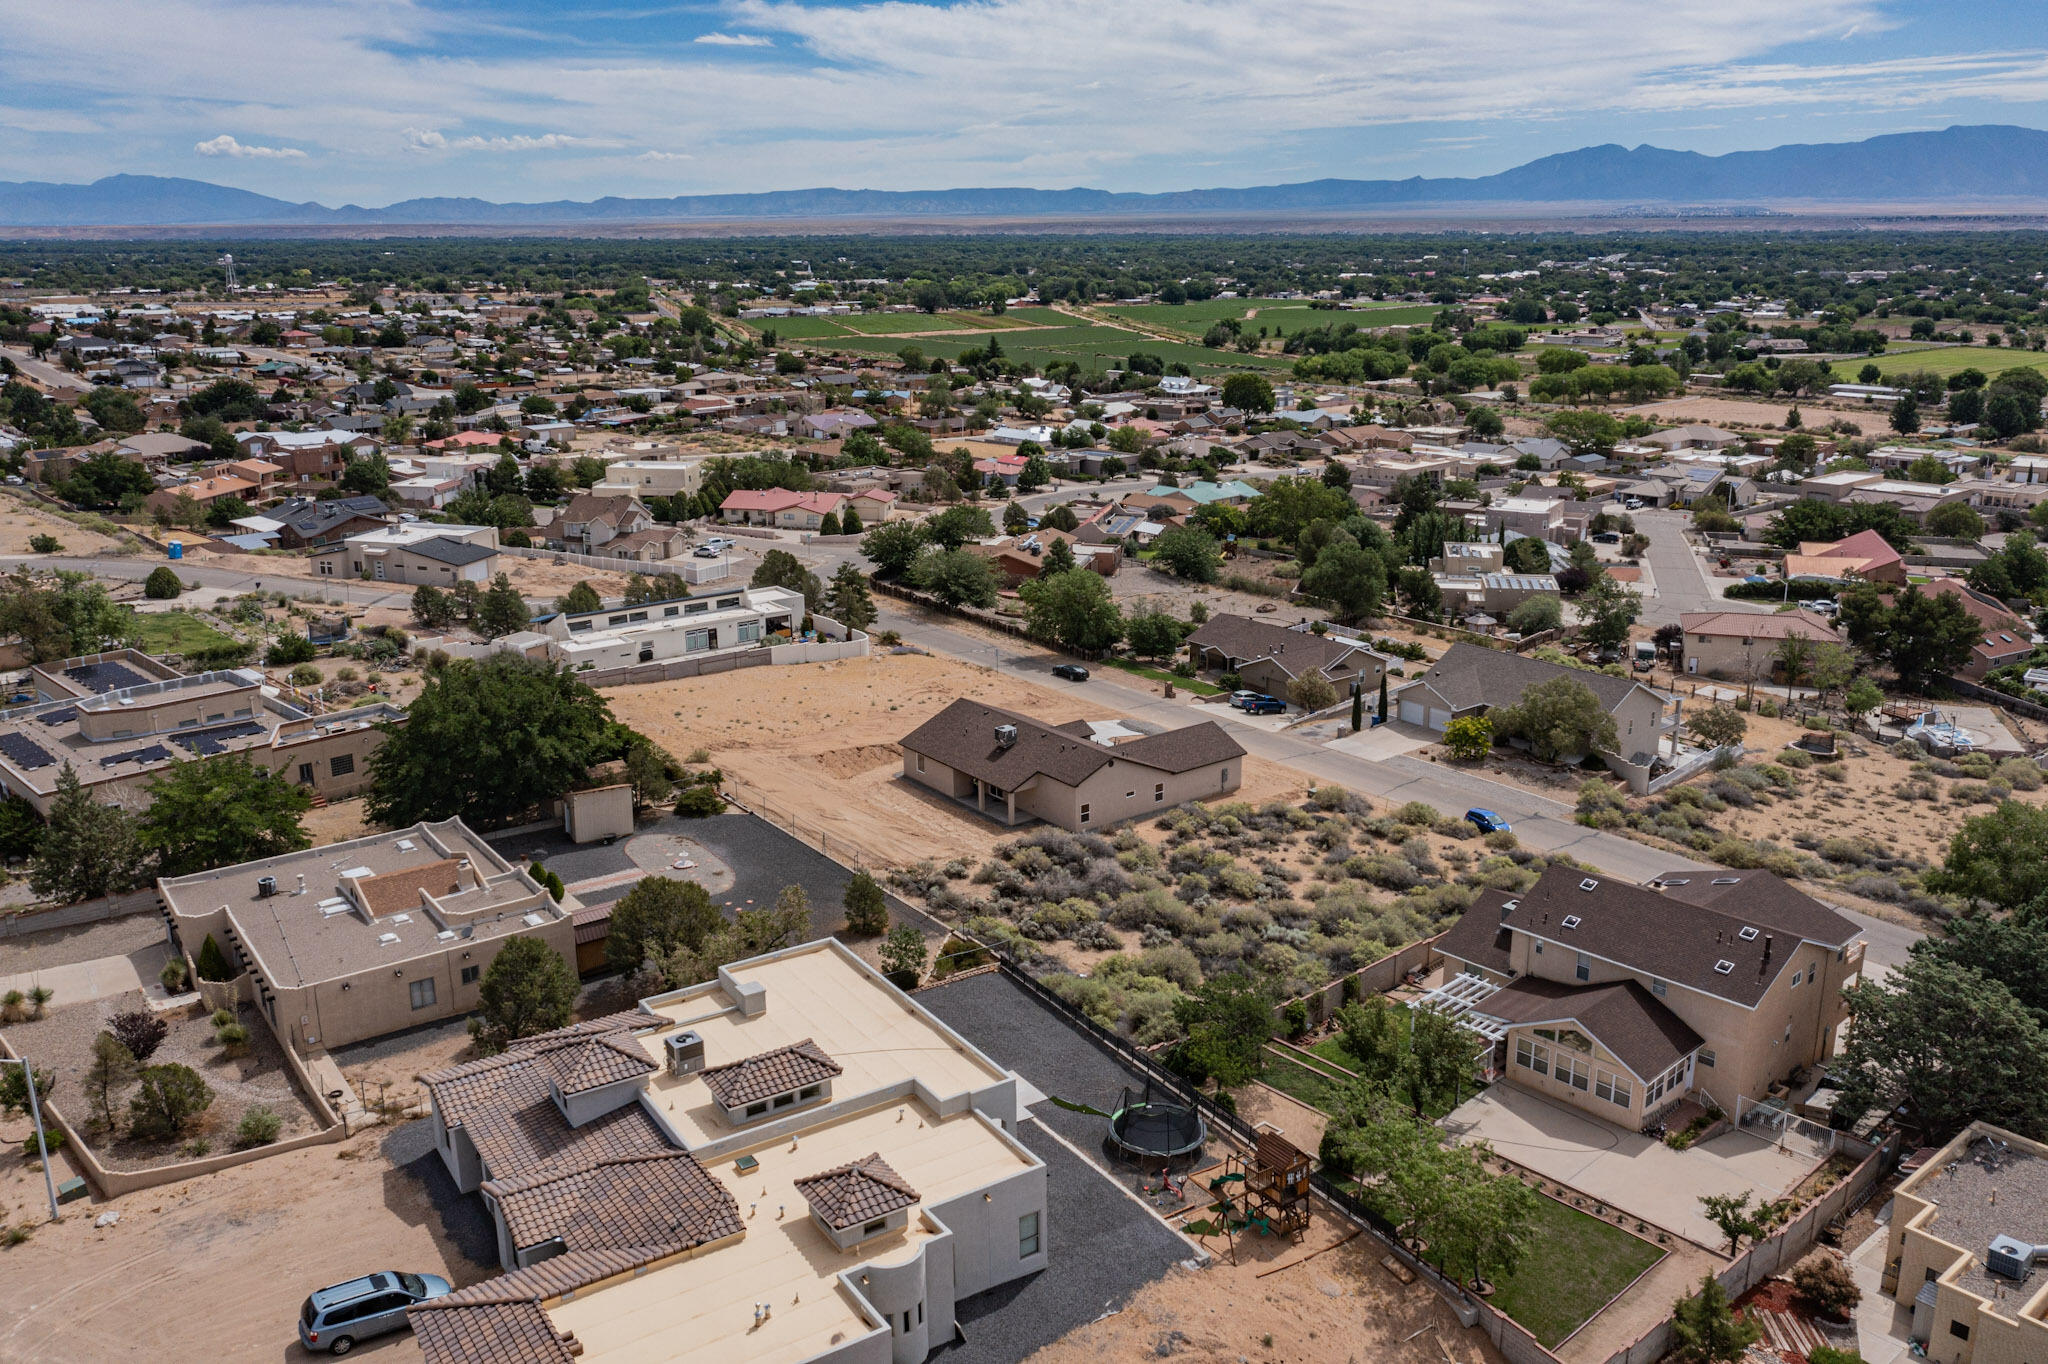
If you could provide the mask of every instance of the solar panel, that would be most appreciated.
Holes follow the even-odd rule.
[[[77,718],[77,707],[64,707],[59,709],[42,713],[36,717],[41,723],[54,726],[71,722]]]
[[[201,756],[212,756],[227,751],[226,742],[264,732],[264,725],[252,722],[240,722],[202,730],[188,731],[170,736],[173,742]]]
[[[109,756],[100,760],[101,768],[109,768],[128,762],[146,763],[166,761],[172,756],[169,750],[160,744],[154,744],[143,748]]]
[[[150,680],[122,664],[109,662],[103,662],[66,669],[65,675],[97,694],[147,684]]]
[[[55,764],[57,760],[39,745],[25,736],[11,733],[0,734],[0,753],[24,770],[30,770]]]

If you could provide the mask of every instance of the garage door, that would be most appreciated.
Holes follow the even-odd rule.
[[[1451,712],[1443,709],[1431,708],[1428,717],[1428,728],[1435,731],[1442,731],[1446,729],[1452,718]]]
[[[1426,720],[1426,708],[1422,702],[1404,699],[1399,703],[1399,720],[1406,724],[1423,725]]]

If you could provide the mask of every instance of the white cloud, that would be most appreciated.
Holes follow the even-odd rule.
[[[696,158],[688,153],[671,152],[651,149],[639,154],[635,159],[639,161],[652,162],[673,162],[692,161]]]
[[[764,35],[746,34],[723,32],[713,32],[697,36],[692,40],[695,44],[741,47],[774,47],[774,40]]]
[[[201,155],[212,157],[271,159],[291,159],[307,157],[308,153],[298,148],[240,144],[232,135],[222,134],[194,145],[194,151]]]
[[[602,140],[557,133],[534,136],[527,135],[491,136],[474,135],[452,138],[437,130],[409,127],[401,131],[407,150],[422,152],[463,151],[508,152],[561,149],[585,144],[610,145]]]

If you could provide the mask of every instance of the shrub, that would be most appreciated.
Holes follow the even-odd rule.
[[[234,1012],[224,1007],[215,1010],[211,1017],[211,1022],[216,1029],[233,1024],[236,1020]]]
[[[1846,1265],[1836,1256],[1823,1252],[1811,1256],[1797,1265],[1791,1276],[1796,1300],[1819,1315],[1837,1319],[1847,1318],[1861,1300],[1861,1291]]]
[[[258,1105],[245,1112],[238,1124],[236,1138],[238,1146],[247,1147],[269,1144],[277,1140],[282,1128],[282,1119],[274,1110],[264,1105]]]
[[[146,1011],[132,1011],[114,1015],[108,1021],[107,1030],[113,1034],[139,1063],[145,1062],[161,1045],[168,1033],[168,1025],[165,1020]]]
[[[692,785],[684,788],[676,799],[675,811],[678,816],[689,818],[700,818],[718,815],[724,811],[724,803],[714,787],[703,785]]]
[[[145,1140],[168,1140],[180,1135],[195,1118],[212,1104],[214,1095],[209,1085],[189,1066],[173,1063],[142,1068],[138,1076],[138,1091],[130,1102],[131,1130]]]
[[[234,973],[214,936],[209,933],[204,939],[196,961],[197,972],[200,979],[211,982],[223,982],[233,979]]]
[[[884,894],[880,886],[870,874],[863,870],[857,872],[850,878],[844,893],[844,904],[848,932],[856,936],[870,937],[879,936],[888,930],[888,916]]]
[[[41,1147],[33,1129],[21,1143],[21,1152],[24,1160],[32,1163],[41,1161],[44,1149],[54,1155],[65,1147],[68,1139],[63,1129],[45,1124]]]
[[[182,584],[174,570],[167,566],[159,566],[150,573],[145,583],[145,597],[155,600],[174,600],[180,595]]]
[[[52,554],[58,552],[62,549],[61,543],[53,536],[46,534],[38,534],[31,537],[29,544],[32,551],[41,554]]]
[[[322,671],[314,664],[306,663],[293,667],[288,675],[288,679],[292,685],[301,689],[319,686],[324,681]]]
[[[315,656],[315,648],[309,638],[300,634],[288,633],[279,637],[265,653],[265,665],[276,667],[310,663]]]
[[[1434,807],[1422,801],[1412,801],[1404,804],[1394,812],[1394,819],[1398,824],[1427,827],[1432,827],[1437,823],[1438,813]]]
[[[215,1036],[217,1042],[225,1052],[231,1055],[239,1055],[247,1049],[250,1039],[249,1029],[244,1025],[232,1022],[216,1029]]]
[[[187,970],[185,961],[178,957],[172,957],[166,961],[159,975],[159,982],[168,994],[176,995],[184,992],[187,984]]]

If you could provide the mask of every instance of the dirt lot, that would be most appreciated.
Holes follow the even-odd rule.
[[[255,1106],[267,1106],[283,1120],[281,1139],[317,1130],[319,1121],[301,1097],[274,1039],[258,1018],[244,1014],[251,1041],[241,1057],[228,1057],[216,1043],[209,1013],[195,1009],[189,1013],[174,1011],[162,1014],[170,1030],[148,1064],[182,1063],[193,1068],[212,1089],[215,1097],[190,1136],[207,1141],[215,1153],[231,1150],[241,1116]],[[73,1125],[82,1124],[90,1111],[82,1079],[90,1062],[92,1041],[112,1014],[144,1008],[144,997],[138,991],[51,1011],[41,1020],[7,1025],[10,1045],[58,1074],[52,1099]],[[186,1159],[177,1144],[137,1141],[123,1135],[109,1145],[98,1145],[105,1162],[118,1169],[148,1169]],[[123,1115],[134,1086],[124,1086],[114,1101],[116,1112]]]
[[[88,530],[19,494],[11,492],[0,501],[0,554],[24,555],[33,553],[29,541],[36,535],[51,535],[61,542],[62,553],[69,555],[100,554],[111,552],[131,552],[139,543],[126,537],[112,536]]]
[[[1683,398],[1620,409],[1620,415],[1640,415],[1659,422],[1707,424],[1730,428],[1778,427],[1793,401],[1755,402],[1704,396]],[[1890,435],[1888,407],[1830,406],[1809,398],[1799,401],[1805,426],[1818,428],[1838,419],[1857,425],[1864,435]]]
[[[140,1358],[266,1361],[309,1358],[295,1340],[294,1319],[306,1292],[370,1270],[395,1269],[441,1274],[462,1287],[496,1271],[469,1258],[443,1224],[442,1206],[461,1206],[420,1122],[393,1130],[377,1126],[343,1144],[289,1152],[202,1178],[101,1202],[69,1203],[61,1223],[47,1224],[40,1170],[10,1154],[0,1157],[0,1205],[8,1224],[35,1223],[32,1239],[0,1254],[0,1273],[9,1287],[0,1298],[0,1362]],[[361,1346],[357,1356],[386,1362],[421,1358],[409,1333]],[[10,1147],[30,1132],[25,1121],[0,1124]],[[120,1214],[117,1225],[96,1229],[95,1219],[109,1211]],[[464,1242],[482,1251],[473,1231]]]
[[[1347,1229],[1328,1216],[1318,1215],[1302,1245],[1252,1235],[1239,1239],[1236,1266],[1219,1238],[1209,1242],[1218,1259],[1204,1271],[1175,1270],[1141,1290],[1121,1312],[1078,1330],[1028,1357],[1033,1364],[1084,1364],[1151,1357],[1286,1364],[1371,1364],[1375,1361],[1487,1364],[1502,1358],[1480,1331],[1462,1329],[1445,1301],[1421,1283],[1403,1285],[1377,1262],[1378,1241],[1362,1237],[1340,1245]]]
[[[549,599],[564,594],[578,582],[587,581],[605,598],[622,596],[628,575],[567,564],[557,566],[549,559],[531,559],[515,555],[500,555],[499,566],[525,598],[534,600]],[[226,554],[203,548],[189,548],[184,559],[195,566],[258,574],[266,580],[306,579],[315,582],[336,580],[318,578],[312,559],[294,554]],[[404,584],[390,584],[394,592],[405,593],[410,589]]]
[[[771,807],[779,824],[793,814],[807,836],[822,830],[837,856],[853,855],[876,867],[906,866],[926,859],[982,858],[1011,832],[900,778],[901,760],[896,741],[959,696],[1025,711],[1050,724],[1081,718],[1113,718],[1103,709],[979,666],[934,656],[881,654],[829,663],[750,670],[739,687],[729,674],[606,691],[615,717],[654,738],[681,759],[700,748],[753,800]],[[1301,780],[1286,768],[1254,758],[1245,763],[1245,786],[1237,799],[1259,801],[1301,789]]]

